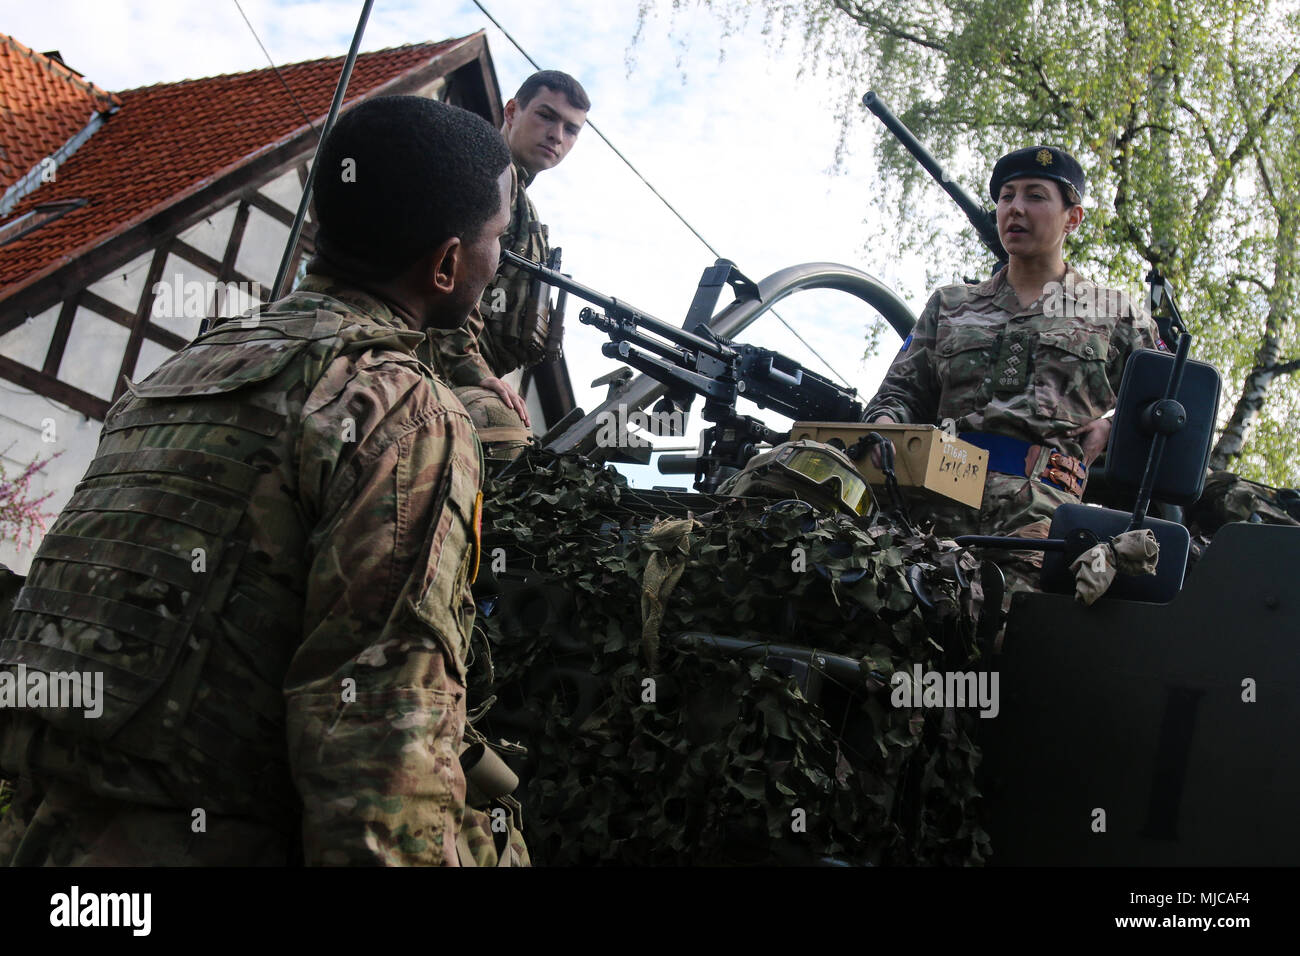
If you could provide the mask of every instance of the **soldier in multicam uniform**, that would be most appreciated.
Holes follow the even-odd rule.
[[[1057,505],[1081,500],[1089,466],[1106,448],[1121,375],[1132,350],[1162,347],[1154,322],[1120,292],[1095,286],[1065,264],[1062,254],[1064,237],[1080,226],[1085,175],[1076,160],[1058,148],[1037,146],[1009,153],[995,164],[990,183],[1000,237],[1008,254],[1008,266],[978,285],[956,284],[939,289],[933,296],[863,416],[866,421],[941,424],[951,421],[959,436],[989,451],[989,468],[982,505],[978,512],[963,506],[933,505],[924,513],[942,534],[1006,534],[1044,538]],[[1037,551],[995,555],[1008,578],[1008,592],[1033,588],[1042,556]]]
[[[322,147],[316,199],[319,253],[297,291],[245,317],[223,319],[130,390],[111,410],[87,475],[42,543],[0,649],[0,671],[103,673],[106,698],[99,720],[69,709],[0,710],[0,769],[18,780],[14,806],[0,824],[0,862],[12,864],[455,864],[467,785],[457,757],[466,723],[465,658],[473,615],[469,586],[477,570],[482,459],[470,419],[452,393],[413,352],[427,330],[461,325],[495,271],[509,214],[510,154],[496,129],[465,110],[417,97],[385,97],[360,104],[343,115]]]
[[[558,354],[562,330],[548,328],[547,304],[531,297],[531,277],[506,264],[486,289],[481,302],[464,327],[431,337],[435,362],[456,391],[476,424],[489,459],[515,458],[530,441],[530,421],[525,402],[502,377]],[[560,71],[541,71],[530,76],[506,105],[503,134],[511,150],[516,178],[510,225],[502,246],[523,257],[546,265],[550,256],[549,234],[525,190],[540,172],[557,166],[574,146],[591,104],[587,95],[576,79]]]

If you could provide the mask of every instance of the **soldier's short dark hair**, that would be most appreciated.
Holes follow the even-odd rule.
[[[1062,197],[1066,209],[1081,204],[1080,199],[1077,193],[1073,191],[1073,187],[1065,183],[1058,180],[1057,185]]]
[[[564,72],[553,70],[543,70],[535,73],[525,80],[513,98],[521,110],[545,87],[564,95],[569,103],[576,109],[588,111],[591,105],[588,95],[582,86],[575,78]]]
[[[342,114],[321,147],[315,183],[314,202],[319,229],[316,241],[319,252],[328,260],[366,278],[391,278],[452,236],[472,241],[500,208],[499,177],[511,162],[511,154],[500,133],[487,121],[472,112],[420,96],[385,96],[363,102]]]

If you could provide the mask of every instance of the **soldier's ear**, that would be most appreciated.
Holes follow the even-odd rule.
[[[1078,229],[1084,217],[1084,210],[1082,205],[1076,204],[1071,206],[1067,213],[1067,219],[1066,230],[1067,234],[1072,233]]]
[[[505,129],[509,129],[513,123],[517,114],[518,108],[517,102],[513,97],[505,104],[504,111],[504,125]]]
[[[430,253],[428,258],[427,281],[431,290],[444,295],[454,292],[464,250],[460,238],[454,236],[447,239]]]

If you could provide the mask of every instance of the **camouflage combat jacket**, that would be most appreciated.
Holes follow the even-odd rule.
[[[938,424],[954,419],[957,431],[989,432],[1048,446],[1074,457],[1082,457],[1082,444],[1065,433],[1113,410],[1125,364],[1134,349],[1157,348],[1158,332],[1151,318],[1140,313],[1124,293],[1096,286],[1068,267],[1065,280],[1023,309],[1004,271],[978,285],[954,284],[935,291],[864,415],[866,421],[884,413],[903,423]]]
[[[455,387],[478,386],[486,378],[504,376],[520,368],[534,365],[545,357],[544,346],[548,329],[544,323],[539,326],[530,317],[529,294],[532,278],[511,265],[504,265],[486,288],[477,309],[472,312],[465,326],[454,331],[429,333],[435,352],[435,360],[445,378]],[[515,163],[511,222],[501,241],[502,247],[534,262],[545,263],[550,255],[547,227],[539,221],[537,210],[525,191],[534,177],[521,166]]]
[[[472,425],[453,393],[412,352],[423,337],[381,300],[313,274],[294,293],[249,317],[222,320],[121,397],[107,416],[95,459],[39,549],[0,648],[0,669],[104,673],[105,702],[98,720],[74,710],[0,711],[0,767],[55,794],[43,825],[97,826],[96,841],[111,848],[91,861],[386,863],[443,862],[454,855],[442,825],[465,791],[456,754],[464,728],[465,656],[474,613],[469,588],[477,563],[482,458]],[[45,841],[71,860],[84,860],[75,836]],[[202,809],[206,830],[190,826]]]

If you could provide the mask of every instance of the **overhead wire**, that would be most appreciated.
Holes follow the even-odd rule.
[[[238,0],[233,0],[234,3],[262,51],[275,75],[298,109],[307,124],[319,138],[319,133],[311,119],[284,79],[252,24],[242,9]]]
[[[614,153],[629,169],[716,258],[725,258],[646,178],[592,121],[588,120],[586,124]],[[834,375],[847,387],[851,387],[847,379],[840,373],[796,330],[774,309],[768,309],[770,313]],[[537,71],[543,69],[537,62],[491,13],[480,0],[471,0]]]

